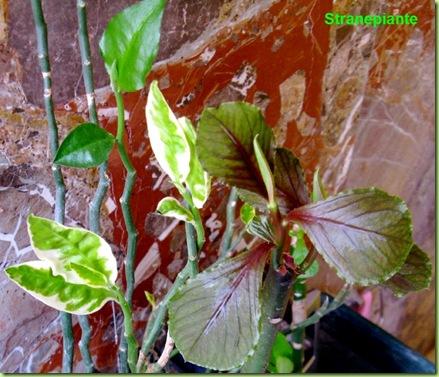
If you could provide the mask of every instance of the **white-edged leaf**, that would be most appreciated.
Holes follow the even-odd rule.
[[[228,259],[197,275],[194,279],[190,279],[187,283],[172,299],[169,306],[169,330],[177,348],[187,361],[212,369],[227,370],[240,366],[255,346],[259,338],[259,322],[261,315],[259,297],[265,261],[271,246],[267,244],[262,244],[256,249],[243,253],[232,259]]]
[[[94,233],[84,229],[64,226],[52,220],[30,215],[28,218],[28,230],[32,246],[38,258],[41,260],[49,262],[55,274],[63,276],[68,282],[78,284],[85,284],[93,286],[107,286],[111,285],[116,281],[117,275],[117,265],[116,260],[109,245],[105,240]]]
[[[8,277],[19,286],[35,298],[47,305],[57,310],[74,314],[81,315],[90,314],[99,310],[104,304],[110,300],[116,300],[113,294],[109,289],[98,287],[93,287],[83,284],[74,284],[66,281],[63,276],[54,274],[48,261],[31,261],[9,267],[5,271]]]
[[[375,188],[350,190],[324,200],[295,209],[288,214],[288,219],[298,223],[304,230],[313,243],[316,249],[324,258],[328,264],[336,269],[340,277],[352,284],[357,284],[365,286],[379,284],[387,280],[400,269],[407,257],[412,245],[412,231],[411,218],[407,205],[400,199]]]
[[[171,217],[187,222],[192,222],[194,221],[192,213],[186,208],[176,199],[172,197],[165,197],[159,202],[157,206],[157,210],[160,214],[164,216]]]
[[[186,136],[190,149],[190,170],[186,179],[186,184],[191,193],[194,204],[197,208],[202,208],[210,193],[211,183],[211,179],[207,172],[203,168],[197,156],[195,147],[196,143],[196,132],[190,120],[185,117],[178,118],[178,120]]]
[[[158,87],[157,81],[153,81],[151,84],[145,111],[146,115],[148,133],[152,150],[163,171],[170,177],[173,182],[181,186],[188,176],[190,169],[190,148],[183,129],[176,117],[168,105],[163,95]]]

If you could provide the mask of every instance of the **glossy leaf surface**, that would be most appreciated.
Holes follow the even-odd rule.
[[[178,119],[178,120],[184,131],[190,150],[190,169],[185,181],[187,186],[191,193],[194,204],[197,208],[202,208],[208,197],[210,192],[211,180],[207,172],[203,168],[196,153],[196,132],[190,120],[185,117],[183,117]]]
[[[259,109],[251,104],[240,102],[222,103],[218,108],[206,108],[202,113],[199,124],[197,143],[197,153],[203,167],[209,174],[222,180],[230,185],[257,193],[266,198],[267,195],[263,180],[256,161],[253,144],[254,138],[258,135],[258,142],[265,157],[270,161],[273,134],[271,129],[267,126]]]
[[[383,286],[390,288],[397,297],[401,297],[406,294],[412,291],[416,291],[428,288],[430,286],[432,274],[432,264],[427,254],[420,249],[417,245],[413,245],[407,258],[400,270],[387,281],[383,283]]]
[[[98,166],[107,160],[110,153],[115,143],[115,139],[113,135],[95,124],[91,123],[86,123],[78,126],[69,133],[60,146],[55,157],[54,162],[59,165],[78,168],[89,168]]]
[[[191,222],[194,220],[191,212],[186,208],[176,199],[172,197],[166,197],[159,202],[157,206],[157,210],[160,214],[164,216],[171,217],[187,222]]]
[[[54,221],[31,215],[28,218],[28,230],[32,246],[38,258],[49,263],[56,275],[62,275],[68,282],[78,284],[87,284],[93,286],[101,286],[105,287],[114,283],[117,277],[117,263],[110,247],[106,241],[97,235],[84,229],[64,226]]]
[[[261,314],[259,295],[262,279],[263,268],[271,246],[267,244],[262,244],[256,249],[240,254],[234,258],[226,260],[199,274],[188,282],[171,300],[169,308],[169,330],[177,348],[187,361],[210,368],[220,370],[227,370],[240,366],[255,346],[259,337],[259,322]]]
[[[302,168],[299,161],[290,150],[283,148],[276,148],[274,160],[274,176],[276,187],[280,196],[286,203],[285,205],[289,210],[309,203],[309,196]]]
[[[412,245],[411,230],[411,218],[406,204],[399,198],[391,196],[380,190],[372,188],[347,191],[322,201],[304,206],[294,210],[288,215],[288,219],[298,223],[305,231],[318,251],[329,265],[335,268],[340,277],[352,284],[367,285],[379,284],[387,280],[400,269],[407,257]]]
[[[100,50],[108,72],[112,78],[117,89],[123,92],[131,92],[143,88],[146,76],[149,72],[155,59],[158,49],[162,16],[166,4],[166,0],[143,0],[125,9],[113,17],[108,24],[99,43]]]
[[[110,290],[99,287],[91,287],[84,284],[74,284],[66,281],[63,276],[54,274],[51,269],[49,262],[43,261],[31,261],[7,268],[5,271],[8,277],[24,290],[37,299],[47,305],[57,310],[80,315],[90,314],[100,309],[107,301],[115,299],[113,294]]]
[[[161,167],[173,182],[181,186],[190,172],[190,148],[183,129],[178,120],[168,105],[163,95],[158,87],[157,81],[151,82],[146,108],[146,114],[148,133],[152,150]]]

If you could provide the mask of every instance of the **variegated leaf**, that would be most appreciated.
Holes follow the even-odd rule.
[[[190,147],[184,131],[176,117],[168,105],[158,86],[157,80],[151,83],[145,113],[146,111],[147,126],[151,147],[157,160],[164,171],[178,187],[180,190],[190,171],[190,158],[191,156]]]
[[[32,246],[39,259],[49,262],[55,274],[61,275],[70,283],[104,287],[114,284],[117,277],[117,263],[109,245],[104,239],[93,233],[84,229],[64,226],[54,221],[31,215],[28,218],[28,230]]]
[[[93,287],[83,284],[74,284],[65,280],[63,276],[54,274],[48,261],[31,261],[7,268],[5,271],[8,277],[24,290],[37,299],[47,305],[57,310],[79,315],[86,315],[98,311],[104,304],[110,300],[115,300],[114,294],[108,289],[100,287]]]
[[[159,202],[157,206],[157,210],[160,214],[164,216],[171,217],[187,222],[193,222],[194,219],[192,213],[186,208],[182,206],[180,202],[176,199],[172,197],[165,197]]]
[[[183,117],[178,119],[185,133],[190,149],[190,170],[186,180],[186,184],[191,193],[194,204],[197,208],[202,208],[208,197],[210,192],[211,180],[207,172],[203,168],[199,160],[195,150],[196,138],[196,133],[190,119]]]

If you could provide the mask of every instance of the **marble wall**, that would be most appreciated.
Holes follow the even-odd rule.
[[[261,107],[280,144],[292,149],[302,159],[309,180],[315,167],[320,167],[326,184],[333,193],[347,187],[376,186],[403,197],[413,212],[415,240],[434,258],[434,181],[434,1],[328,0],[169,0],[164,19],[159,56],[145,87],[155,78],[175,112],[196,121],[203,107],[229,100],[245,100]],[[30,212],[50,217],[54,202],[47,147],[44,112],[41,108],[41,82],[38,70],[29,1],[0,1],[0,270],[11,264],[34,258],[25,229],[25,218]],[[136,272],[135,317],[139,336],[150,311],[142,292],[148,290],[161,297],[185,261],[184,227],[177,222],[153,214],[159,200],[171,192],[171,186],[152,155],[147,136],[144,112],[147,89],[125,95],[127,118],[127,141],[138,176],[132,200],[135,222],[140,234]],[[13,372],[59,371],[61,354],[59,325],[56,312],[40,304],[10,283],[0,271],[0,371]],[[87,118],[78,49],[74,3],[61,0],[44,0],[43,4],[48,23],[57,117],[62,135]],[[371,319],[414,348],[432,358],[435,341],[435,309],[433,288],[397,301],[386,291],[373,289]],[[89,20],[101,123],[113,132],[116,125],[115,103],[97,49],[97,42],[110,16],[134,1],[97,0],[89,3]],[[100,371],[113,371],[116,363],[114,344],[121,326],[121,314],[110,303],[92,317],[93,333],[92,350]],[[109,171],[114,183],[104,206],[103,234],[112,244],[121,269],[126,237],[118,201],[123,185],[123,169],[117,155],[111,155]],[[342,13],[415,13],[420,20],[417,26],[357,27],[323,25],[324,13],[332,10]],[[86,209],[97,180],[95,171],[64,170],[68,185],[67,222],[86,227]],[[224,226],[226,189],[216,182],[203,215],[206,222],[208,240],[201,262],[204,267],[215,259]],[[342,284],[329,268],[323,269],[312,285],[333,294]],[[80,353],[75,350],[75,370],[81,372]],[[80,328],[75,324],[75,337],[80,338]]]

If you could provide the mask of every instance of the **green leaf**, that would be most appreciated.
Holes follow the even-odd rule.
[[[292,373],[294,368],[294,365],[291,359],[281,356],[277,358],[276,359],[276,369],[277,373],[283,374]]]
[[[271,243],[274,243],[274,236],[272,227],[267,216],[255,216],[252,221],[248,224],[247,229],[249,233]]]
[[[49,261],[31,261],[7,268],[5,271],[8,277],[24,290],[37,299],[47,305],[57,310],[79,315],[86,315],[98,311],[104,304],[110,300],[115,300],[114,294],[109,289],[97,287],[93,287],[83,284],[74,284],[65,280],[63,276],[53,274]]]
[[[89,168],[98,166],[107,160],[115,142],[114,136],[95,124],[91,123],[85,123],[78,126],[69,133],[62,143],[57,152],[54,161],[56,164],[70,167],[81,168]]]
[[[275,189],[274,186],[274,179],[270,167],[266,158],[259,144],[258,139],[258,135],[256,135],[253,141],[253,145],[256,158],[259,168],[267,193],[269,204],[269,208],[273,209],[277,209],[277,206],[274,194]]]
[[[151,83],[146,108],[146,114],[148,133],[150,141],[151,147],[161,167],[181,191],[182,185],[188,176],[190,169],[190,156],[191,158],[190,148],[183,129],[176,117],[168,105],[158,86],[157,80]]]
[[[306,244],[304,237],[304,233],[302,229],[298,229],[300,230],[292,232],[292,236],[296,237],[296,241],[295,246],[291,248],[292,250],[292,254],[295,264],[300,265],[304,261],[309,252],[309,250]],[[312,262],[312,263],[304,273],[299,276],[300,279],[308,279],[314,276],[318,273],[319,269],[319,265],[317,260]]]
[[[430,286],[432,274],[432,264],[427,254],[420,249],[417,245],[413,245],[405,262],[399,271],[383,284],[384,287],[390,288],[397,297],[401,297],[412,291],[416,291],[428,288]]]
[[[309,203],[309,196],[302,168],[299,161],[290,150],[282,148],[276,148],[274,162],[274,176],[277,193],[281,200],[285,201],[284,207],[290,210]]]
[[[259,296],[265,262],[271,246],[267,244],[261,244],[257,249],[242,253],[236,257],[219,263],[190,280],[171,300],[169,307],[169,330],[177,348],[187,361],[212,369],[227,370],[240,366],[255,346],[259,338],[259,322],[261,315]]]
[[[313,180],[313,184],[312,201],[315,202],[326,199],[328,196],[327,192],[321,180],[321,178],[319,174],[319,169],[317,169],[314,173]]]
[[[211,180],[207,172],[203,168],[196,154],[196,133],[190,119],[183,117],[178,119],[179,122],[183,129],[190,148],[190,169],[187,177],[186,178],[186,184],[191,193],[194,204],[197,208],[202,208],[209,195],[211,186]]]
[[[31,215],[28,218],[28,230],[32,246],[38,258],[49,263],[55,274],[63,276],[69,283],[80,284],[85,284],[93,286],[110,286],[115,283],[117,276],[117,265],[116,260],[107,242],[97,235],[84,229],[69,227],[60,224],[54,221]]]
[[[271,356],[268,369],[269,369],[270,373],[291,373],[293,369],[293,364],[291,360],[293,355],[293,349],[291,345],[288,341],[285,335],[280,332],[278,332],[275,339],[271,353]],[[289,371],[288,368],[292,368]]]
[[[247,225],[252,221],[256,214],[255,208],[250,205],[246,203],[244,203],[241,208],[240,211],[240,218],[242,222],[246,225]]]
[[[123,92],[132,92],[143,88],[146,76],[150,70],[157,54],[159,43],[161,22],[166,2],[165,0],[143,0],[125,9],[113,17],[108,24],[99,43],[100,50],[108,72],[112,78],[113,84],[115,84],[117,89]]]
[[[172,197],[165,197],[158,203],[157,210],[160,214],[164,216],[171,217],[187,222],[193,222],[194,220],[192,213],[186,208],[178,202],[178,200]]]
[[[218,108],[206,108],[202,113],[199,124],[197,143],[197,153],[203,167],[209,174],[220,179],[233,186],[257,193],[263,197],[268,196],[256,160],[253,144],[254,137],[259,134],[258,141],[264,156],[270,163],[271,149],[273,138],[272,130],[267,126],[259,109],[251,104],[240,102],[222,103]]]
[[[387,280],[400,269],[407,257],[412,245],[412,230],[410,213],[406,205],[400,198],[394,197],[378,189],[372,188],[347,191],[322,201],[304,206],[294,210],[288,214],[288,219],[297,222],[305,231],[318,251],[329,265],[336,269],[340,277],[352,284],[357,284],[365,286],[379,284]]]

